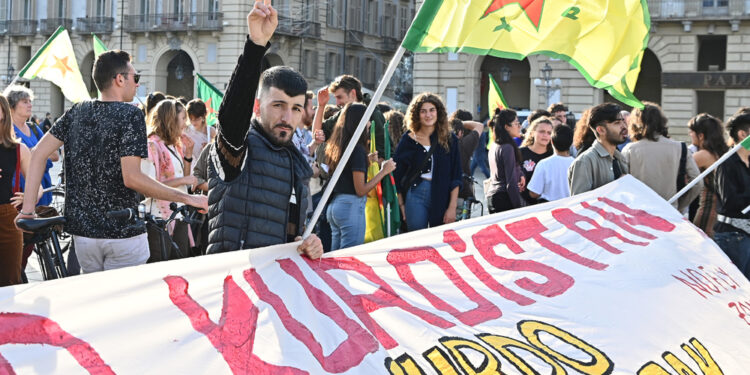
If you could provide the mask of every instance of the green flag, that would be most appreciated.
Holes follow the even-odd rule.
[[[223,98],[223,93],[218,89],[206,80],[203,76],[196,72],[197,81],[196,79],[196,85],[197,97],[205,102],[207,111],[206,122],[208,126],[214,126],[217,121],[217,116],[220,105]]]
[[[383,189],[382,200],[382,207],[384,223],[384,233],[386,237],[396,235],[401,225],[400,209],[398,201],[397,191],[394,178],[392,174],[385,177],[381,183]],[[392,157],[390,134],[388,128],[390,124],[386,120],[384,127],[384,159],[387,160]]]
[[[107,51],[108,50],[105,44],[93,33],[92,32],[93,46],[95,56],[99,56],[102,53]]]

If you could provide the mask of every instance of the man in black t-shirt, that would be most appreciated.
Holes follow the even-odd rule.
[[[102,100],[85,101],[74,105],[57,121],[37,145],[32,155],[23,208],[17,218],[32,218],[34,214],[34,203],[47,155],[64,145],[66,172],[66,199],[65,203],[66,231],[72,234],[81,268],[86,273],[137,265],[145,263],[150,254],[144,227],[133,227],[129,222],[107,218],[106,213],[113,210],[136,209],[139,202],[137,193],[163,200],[179,202],[207,210],[207,197],[198,195],[190,195],[162,184],[142,173],[140,169],[141,159],[147,157],[146,127],[142,110],[127,103],[133,100],[140,76],[133,67],[128,52],[114,50],[101,54],[94,63],[93,75]]]

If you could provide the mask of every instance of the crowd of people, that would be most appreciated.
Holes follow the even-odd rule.
[[[40,192],[51,185],[49,170],[62,148],[66,175],[65,230],[74,237],[76,264],[87,273],[164,260],[158,246],[160,233],[106,217],[106,212],[145,205],[154,216],[169,217],[171,201],[190,206],[205,216],[203,225],[189,225],[177,219],[167,230],[183,255],[203,255],[299,241],[298,251],[314,260],[326,252],[365,243],[367,194],[393,175],[404,232],[455,222],[462,200],[474,198],[474,172],[477,167],[487,176],[483,188],[491,214],[550,201],[593,190],[629,173],[667,200],[750,133],[750,109],[741,109],[725,123],[709,114],[699,114],[688,122],[691,146],[669,138],[667,119],[658,104],[648,103],[630,113],[614,103],[604,103],[585,110],[576,123],[562,102],[533,112],[522,122],[513,109],[496,109],[484,122],[474,121],[471,112],[459,110],[449,114],[440,96],[430,93],[417,93],[404,114],[381,102],[369,117],[368,129],[356,140],[354,134],[369,105],[358,78],[344,74],[314,94],[301,74],[289,67],[277,66],[261,71],[262,60],[278,20],[275,8],[257,1],[248,17],[248,37],[228,84],[215,127],[207,127],[207,107],[199,98],[188,101],[154,91],[141,108],[131,105],[140,79],[126,51],[105,51],[94,62],[93,77],[102,98],[73,105],[61,118],[39,126],[30,121],[33,93],[23,86],[8,86],[0,100],[0,286],[19,283],[31,247],[25,246],[13,220],[36,217],[36,207],[49,205],[51,197]],[[749,151],[742,149],[673,204],[721,247],[746,276],[750,276],[750,216],[741,212],[750,202]],[[309,221],[336,169],[342,171],[318,223]],[[347,161],[343,161],[344,151],[351,142],[357,144]],[[307,225],[315,225],[314,234],[301,239]],[[379,171],[368,177],[368,167],[379,163]],[[255,100],[260,104],[257,113],[252,112]],[[333,95],[336,105],[327,104]]]

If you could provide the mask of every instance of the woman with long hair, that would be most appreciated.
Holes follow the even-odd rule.
[[[437,95],[430,93],[423,93],[416,96],[409,105],[405,118],[407,132],[401,137],[394,158],[399,165],[394,174],[400,192],[399,200],[402,205],[408,230],[412,231],[454,222],[456,218],[456,208],[459,190],[462,185],[462,175],[460,155],[457,137],[452,133],[445,107],[442,101]]]
[[[7,100],[4,96],[0,96],[0,287],[12,285],[21,283],[23,241],[22,232],[15,227],[14,220],[18,213],[17,209],[22,203],[23,198],[18,181],[21,174],[26,175],[30,159],[30,150],[15,136],[10,114],[11,110]]]
[[[352,140],[355,131],[366,110],[364,104],[350,103],[345,106],[336,123],[330,139],[328,140],[325,153],[328,167],[331,173],[338,168],[344,168],[333,190],[333,197],[327,208],[326,216],[331,228],[332,234],[331,251],[354,246],[364,243],[366,226],[365,217],[365,207],[368,192],[377,186],[383,178],[395,170],[396,166],[392,159],[384,161],[381,169],[370,181],[366,181],[366,176],[368,164],[368,155],[366,149],[369,131],[363,131],[349,159],[345,165],[341,165],[340,161],[347,146]]]
[[[166,99],[157,104],[151,111],[147,119],[148,143],[148,159],[142,160],[141,169],[147,174],[166,185],[187,192],[188,187],[196,188],[197,178],[191,174],[190,161],[186,156],[192,153],[193,141],[181,133],[186,120],[186,109],[178,100]],[[193,246],[189,226],[183,222],[177,221],[172,224],[169,230],[184,256],[189,253],[190,246]],[[170,202],[147,197],[145,202],[152,215],[163,218],[167,218],[172,214],[169,206]],[[149,246],[151,250],[150,262],[161,260],[161,254],[159,240],[159,233],[149,228]]]
[[[489,212],[494,213],[514,209],[523,206],[523,199],[520,192],[523,176],[520,166],[521,153],[513,138],[521,135],[521,126],[515,111],[506,109],[496,111],[490,123],[493,129],[494,141],[491,145],[488,155],[491,172],[489,189],[485,193],[487,199]]]
[[[573,144],[576,150],[576,155],[580,155],[589,148],[594,142],[596,138],[594,131],[589,125],[589,120],[591,111],[591,107],[582,112],[581,117],[575,124]]]
[[[672,140],[667,137],[667,119],[659,105],[651,102],[643,102],[644,108],[634,108],[629,120],[629,132],[632,142],[627,144],[621,153],[628,161],[628,168],[630,174],[648,186],[661,197],[666,200],[670,199],[680,189],[700,173],[695,162],[690,156],[684,143]],[[685,210],[700,193],[704,185],[700,182],[672,204],[680,211]],[[685,152],[684,167],[684,174],[681,174],[682,162],[682,152]]]
[[[702,113],[689,120],[688,124],[689,132],[692,142],[698,149],[692,156],[701,172],[708,168],[724,154],[729,148],[726,142],[724,127],[720,120],[706,113]],[[704,231],[709,237],[713,238],[713,227],[716,220],[716,188],[714,182],[714,172],[710,172],[704,179],[704,187],[699,196],[699,206],[693,221],[695,225]]]
[[[532,121],[528,129],[524,140],[520,149],[521,157],[521,165],[525,180],[527,182],[531,181],[536,165],[542,160],[553,155],[551,140],[552,136],[553,120],[548,117],[540,117]],[[522,195],[527,205],[537,204],[538,200],[530,196],[528,190],[524,188]]]

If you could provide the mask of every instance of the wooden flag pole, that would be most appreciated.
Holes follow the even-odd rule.
[[[310,221],[307,226],[302,238],[307,238],[311,233],[325,206],[344,168],[347,163],[349,158],[362,134],[374,110],[403,56],[405,52],[405,48],[400,46],[391,60],[387,69],[384,74],[378,87],[373,95],[369,104],[358,126],[345,150],[338,164],[340,167],[335,169],[317,206]]]

